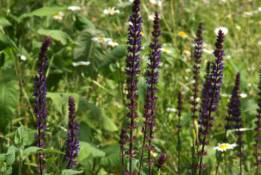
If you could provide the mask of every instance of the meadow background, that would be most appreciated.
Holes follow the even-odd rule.
[[[119,140],[120,129],[127,124],[128,120],[126,116],[126,88],[125,67],[128,20],[132,6],[128,0],[78,0],[74,1],[58,0],[46,0],[42,1],[28,0],[0,0],[0,155],[0,174],[18,174],[18,167],[22,167],[23,174],[36,174],[35,166],[36,156],[24,150],[33,143],[35,130],[34,125],[36,119],[33,113],[33,80],[37,72],[37,59],[41,44],[46,36],[51,36],[53,41],[48,51],[47,58],[49,65],[46,72],[47,78],[47,101],[48,111],[46,147],[58,150],[46,153],[46,157],[48,169],[46,174],[59,174],[64,167],[64,151],[67,132],[68,112],[68,97],[73,96],[76,102],[77,121],[80,125],[80,149],[77,170],[82,170],[85,175],[121,174],[121,162]],[[156,148],[152,155],[156,159],[163,151],[169,156],[161,174],[175,175],[177,171],[177,97],[179,89],[183,93],[184,105],[181,121],[181,136],[182,140],[181,155],[182,174],[190,174],[190,165],[192,141],[191,132],[191,117],[190,102],[192,94],[193,72],[193,50],[194,40],[199,22],[203,22],[203,35],[204,49],[199,84],[202,89],[204,73],[207,61],[213,61],[216,37],[215,28],[224,27],[229,31],[225,34],[224,50],[226,55],[224,59],[224,76],[221,91],[221,99],[218,109],[217,117],[210,138],[210,144],[207,148],[208,154],[204,159],[208,166],[205,174],[215,173],[216,157],[216,152],[213,148],[223,141],[224,129],[224,118],[227,114],[227,105],[233,88],[236,73],[240,71],[241,75],[242,117],[245,130],[243,150],[247,156],[243,159],[244,169],[243,174],[249,175],[254,174],[253,139],[256,116],[259,73],[259,67],[261,63],[261,0],[163,0],[159,2],[144,0],[141,5],[143,44],[141,71],[138,85],[139,91],[138,109],[140,117],[136,120],[139,126],[135,133],[138,137],[137,150],[141,150],[141,131],[146,91],[145,70],[148,62],[149,46],[152,35],[153,14],[157,9],[160,15],[162,35],[159,39],[163,46],[160,70],[158,101],[156,138],[152,141]],[[222,163],[219,170],[219,174],[238,174],[238,168],[239,160],[236,156],[236,151],[230,150],[226,153],[227,161]],[[111,6],[120,12],[112,15],[103,12]],[[95,37],[101,37],[110,38],[114,43],[95,41]],[[229,143],[236,143],[236,138],[234,132],[229,131]]]

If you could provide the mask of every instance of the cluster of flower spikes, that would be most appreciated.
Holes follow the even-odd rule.
[[[236,128],[236,132],[235,132],[238,137],[237,144],[239,147],[239,153],[237,153],[237,156],[241,158],[244,157],[244,154],[241,149],[244,143],[244,141],[242,141],[243,131],[240,131],[240,130],[242,127],[242,125],[241,111],[240,107],[241,107],[240,96],[239,92],[240,86],[240,73],[237,73],[235,86],[235,90],[234,90],[232,95],[234,98],[232,102],[233,104],[231,111],[231,121],[233,121],[234,125],[235,130]]]
[[[198,82],[200,70],[201,66],[200,66],[202,54],[203,43],[202,32],[203,24],[201,23],[199,23],[197,34],[197,38],[195,40],[194,60],[193,72],[194,74],[193,79],[196,81],[193,84],[193,101],[191,102],[192,106],[192,111],[193,113],[192,118],[195,119],[197,118],[196,114],[197,108],[196,110],[198,102],[196,101],[198,97],[197,92],[198,94],[199,89],[198,88]]]
[[[201,150],[198,151],[198,156],[200,156],[200,163],[196,166],[199,170],[199,175],[201,175],[202,171],[206,168],[206,165],[202,163],[203,157],[207,155],[207,152],[203,149],[206,147],[204,146],[209,144],[209,141],[206,140],[207,138],[210,134],[210,129],[213,125],[212,121],[215,120],[215,115],[211,113],[215,111],[216,113],[219,100],[219,95],[222,82],[223,74],[223,56],[225,55],[223,49],[222,51],[224,39],[224,33],[220,30],[218,34],[217,42],[215,43],[216,49],[214,52],[215,57],[216,57],[215,61],[211,64],[211,72],[208,80],[205,80],[209,82],[207,83],[206,81],[208,87],[206,90],[204,86],[204,91],[206,91],[203,98],[204,98],[204,102],[202,102],[201,111],[201,126],[202,128],[200,134],[201,134],[203,138],[199,140],[200,144],[202,146]]]
[[[260,154],[259,149],[261,146],[260,142],[261,138],[260,134],[261,130],[261,66],[260,68],[260,77],[259,77],[260,79],[258,87],[259,88],[258,97],[258,106],[257,113],[258,113],[256,117],[258,119],[255,123],[256,125],[256,129],[255,127],[256,134],[254,138],[255,140],[255,142],[253,146],[255,147],[255,152],[253,154],[256,159],[256,164],[255,162],[256,170],[256,174],[259,174],[259,166],[261,165],[260,158],[261,155]]]
[[[145,127],[142,131],[144,135],[145,140],[145,136],[148,141],[148,145],[147,143],[146,148],[148,151],[148,158],[147,163],[149,167],[149,169],[151,169],[151,165],[154,163],[154,159],[151,158],[150,153],[152,151],[154,151],[154,147],[151,143],[151,141],[154,137],[153,130],[157,129],[156,128],[156,124],[155,119],[157,116],[155,112],[155,111],[157,107],[155,104],[157,100],[157,98],[155,94],[158,90],[158,88],[154,85],[158,84],[159,70],[158,72],[159,65],[161,58],[161,50],[160,52],[161,44],[157,42],[159,42],[159,36],[161,35],[160,26],[159,15],[157,11],[155,14],[154,23],[153,27],[154,29],[152,33],[153,37],[153,42],[150,43],[150,46],[151,50],[149,54],[149,61],[147,69],[147,73],[148,79],[147,77],[146,82],[148,85],[146,98],[146,102],[144,107],[145,109],[144,115],[145,121],[144,120]],[[150,133],[147,137],[146,134],[148,132]],[[149,131],[146,130],[148,129]]]
[[[225,118],[226,123],[224,127],[225,127],[225,133],[223,141],[226,142],[228,141],[228,139],[226,135],[227,131],[231,129],[232,129],[232,125],[231,125],[233,120],[232,115],[233,117],[233,113],[235,113],[235,108],[238,100],[237,97],[238,99],[238,94],[240,83],[240,73],[238,73],[236,77],[234,89],[233,89],[229,104],[228,105],[228,114]]]
[[[80,150],[79,145],[79,140],[78,136],[79,134],[78,130],[80,129],[78,123],[76,122],[75,107],[75,102],[73,98],[70,95],[68,103],[69,107],[69,114],[68,129],[69,129],[67,137],[66,146],[66,152],[65,156],[68,161],[69,161],[67,165],[67,169],[72,169],[74,165],[75,167],[76,165],[76,160],[75,160],[78,156],[78,151]]]
[[[127,105],[128,109],[129,107],[129,112],[127,113],[127,117],[131,120],[129,124],[127,126],[130,130],[130,132],[129,139],[127,140],[130,144],[129,150],[125,153],[130,160],[130,167],[129,171],[127,170],[126,169],[126,174],[130,174],[131,175],[135,173],[136,172],[132,172],[132,158],[136,156],[136,152],[133,147],[133,142],[137,140],[136,136],[133,136],[133,131],[137,126],[137,125],[134,121],[134,119],[138,117],[138,115],[135,111],[137,107],[137,102],[134,101],[138,98],[137,89],[138,91],[137,86],[138,81],[137,77],[140,73],[140,55],[137,53],[142,50],[141,49],[142,44],[141,41],[142,36],[141,33],[141,23],[143,22],[139,12],[140,10],[140,0],[134,0],[133,3],[133,7],[132,12],[134,13],[130,16],[129,20],[131,23],[129,26],[128,39],[127,45],[128,44],[127,50],[128,48],[128,53],[126,61],[127,88],[126,89],[128,93],[127,97],[130,101]]]
[[[35,90],[34,91],[33,96],[35,96],[35,102],[34,113],[36,114],[37,118],[36,128],[38,132],[36,133],[35,134],[36,146],[42,148],[46,147],[44,142],[46,126],[45,122],[47,118],[46,101],[46,90],[47,92],[46,83],[45,69],[48,65],[48,63],[46,59],[45,59],[47,54],[47,50],[51,43],[51,37],[47,37],[43,43],[39,53],[38,64],[39,69],[38,72],[39,76],[35,76],[34,81],[34,86]],[[37,153],[37,157],[39,160],[37,170],[41,172],[42,173],[47,168],[45,164],[43,164],[44,153]]]

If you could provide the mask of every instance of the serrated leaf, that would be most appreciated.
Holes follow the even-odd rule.
[[[80,174],[84,171],[79,171],[67,169],[68,170],[63,170],[61,175],[69,175]]]
[[[109,54],[107,54],[103,61],[99,66],[99,69],[107,66],[111,64],[116,62],[118,60],[126,56],[126,46],[122,45],[120,45],[118,46],[112,50]]]
[[[6,154],[6,161],[7,165],[12,165],[15,161],[15,153],[17,149],[15,146],[10,146],[8,149],[7,153]]]
[[[79,143],[80,147],[80,148],[78,160],[80,162],[86,158],[90,155],[92,155],[94,157],[104,157],[105,155],[105,153],[89,143],[85,142],[81,142]]]
[[[11,81],[6,83],[1,83],[0,88],[0,132],[1,132],[5,133],[9,122],[10,122],[13,117],[19,101],[19,95],[20,95],[19,91],[18,82],[15,81]]]
[[[5,17],[1,16],[0,17],[0,25],[3,29],[4,28],[8,26],[11,26],[12,25]]]
[[[68,34],[64,32],[59,30],[54,30],[44,29],[40,29],[36,32],[38,33],[45,36],[51,36],[52,39],[59,41],[64,45],[66,45],[68,41],[69,39],[70,41],[70,37],[67,35]]]
[[[76,15],[75,27],[79,30],[82,30],[86,28],[91,28],[95,30],[96,29],[95,26],[91,21],[80,14],[78,13],[74,14]]]
[[[68,8],[66,7],[43,7],[38,9],[37,9],[29,13],[22,14],[22,15],[18,17],[18,22],[22,22],[20,21],[27,17],[36,16],[45,16],[54,15]]]

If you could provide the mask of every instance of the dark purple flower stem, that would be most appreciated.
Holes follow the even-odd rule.
[[[180,131],[181,127],[180,122],[181,115],[182,105],[182,95],[181,91],[179,91],[178,98],[178,108],[177,106],[178,112],[178,127],[177,125],[178,131],[178,149],[179,147],[178,152],[178,174],[180,174],[181,173],[180,168],[181,168],[180,159],[181,146]]]
[[[69,107],[69,118],[68,125],[69,131],[67,136],[66,147],[66,159],[69,161],[67,165],[67,169],[73,169],[73,167],[77,165],[75,160],[78,156],[78,151],[80,150],[79,145],[79,140],[78,136],[79,134],[78,130],[80,129],[78,123],[76,122],[75,107],[75,102],[73,98],[70,95],[68,103]]]
[[[126,154],[129,158],[129,172],[127,169],[125,174],[132,175],[136,173],[136,171],[132,172],[132,158],[136,156],[136,152],[133,147],[133,142],[137,140],[136,136],[133,136],[133,131],[137,126],[137,125],[134,121],[134,119],[138,117],[138,115],[135,111],[137,107],[137,103],[134,101],[138,98],[137,89],[137,85],[138,81],[137,77],[140,73],[140,57],[138,53],[141,49],[141,41],[142,35],[140,34],[141,30],[141,27],[142,19],[139,12],[140,10],[140,0],[134,0],[133,3],[133,10],[132,8],[133,13],[129,20],[132,24],[129,27],[129,31],[128,36],[129,34],[127,45],[128,43],[128,50],[129,54],[127,55],[126,66],[127,82],[128,86],[127,88],[128,94],[126,98],[130,100],[130,104],[126,104],[130,111],[127,113],[127,117],[131,119],[131,123],[126,126],[130,129],[130,135],[128,141],[130,144],[129,149],[126,153]]]
[[[193,78],[195,82],[194,82],[193,86],[193,90],[194,94],[193,95],[192,108],[192,113],[193,123],[195,123],[197,118],[197,116],[196,115],[198,102],[196,101],[198,97],[197,92],[198,94],[199,89],[198,88],[198,82],[200,70],[201,66],[200,66],[202,54],[203,41],[202,34],[202,30],[203,24],[201,23],[199,23],[197,34],[197,38],[195,40],[194,60],[193,72],[194,74]],[[196,141],[196,143],[193,143],[192,150],[192,171],[192,175],[195,175],[196,170],[196,166],[195,153],[195,144],[199,141]]]
[[[258,106],[257,113],[258,113],[256,117],[258,119],[255,123],[256,125],[256,129],[255,127],[256,134],[254,138],[255,140],[255,144],[253,145],[255,148],[255,153],[254,151],[253,155],[256,159],[255,167],[256,169],[256,175],[259,175],[259,168],[261,164],[260,159],[261,153],[260,155],[259,149],[261,146],[260,142],[261,138],[260,133],[261,129],[260,125],[261,127],[261,66],[260,68],[260,77],[259,77],[260,79],[258,87],[259,90],[258,95]]]
[[[47,54],[47,50],[49,46],[51,43],[51,37],[47,37],[45,41],[43,43],[40,51],[38,60],[39,60],[38,66],[39,68],[38,72],[39,76],[35,76],[34,82],[34,86],[35,90],[34,91],[33,96],[35,96],[35,103],[34,112],[37,116],[37,122],[36,127],[38,131],[39,132],[35,133],[36,145],[37,147],[44,148],[45,146],[44,140],[45,136],[44,130],[46,130],[46,126],[45,121],[47,119],[46,100],[46,90],[47,92],[46,84],[45,69],[48,65],[47,59],[46,61],[45,58]],[[37,158],[38,156],[39,161],[37,169],[40,173],[42,175],[44,170],[47,168],[45,164],[43,164],[44,153],[37,153]]]
[[[143,161],[143,157],[144,153],[146,139],[147,139],[149,143],[146,147],[147,150],[148,148],[148,159],[147,163],[149,167],[149,174],[151,175],[152,171],[152,166],[154,162],[154,161],[151,157],[150,152],[154,150],[154,146],[151,143],[151,141],[154,137],[153,130],[156,129],[154,120],[157,117],[155,111],[157,107],[155,104],[157,100],[157,98],[155,94],[158,90],[155,86],[158,82],[159,73],[157,69],[159,68],[159,64],[161,57],[161,52],[159,49],[161,48],[161,44],[158,43],[159,39],[158,39],[161,34],[160,29],[160,24],[159,26],[160,21],[158,12],[155,13],[154,24],[154,29],[152,33],[153,37],[153,42],[150,43],[150,46],[151,50],[149,56],[150,63],[148,64],[147,73],[148,78],[146,83],[149,85],[147,91],[145,109],[144,115],[145,119],[144,123],[146,127],[142,130],[143,134],[143,140],[142,151],[140,160],[139,173],[140,174],[141,169]],[[148,131],[147,131],[149,128],[149,136],[147,137],[146,135]]]
[[[218,38],[216,44],[216,49],[214,53],[216,59],[214,63],[212,63],[212,69],[210,77],[209,82],[211,86],[209,94],[210,103],[206,103],[205,106],[207,113],[202,115],[203,121],[202,120],[202,125],[204,125],[205,129],[206,130],[202,133],[203,137],[203,142],[201,139],[200,144],[202,145],[202,149],[197,153],[200,157],[200,162],[198,166],[199,171],[199,175],[201,175],[202,171],[206,168],[206,165],[202,164],[203,158],[203,156],[207,156],[207,152],[203,149],[206,147],[204,146],[209,144],[209,141],[206,140],[207,136],[210,135],[210,129],[213,125],[211,121],[215,119],[215,118],[214,114],[212,117],[212,112],[216,112],[218,103],[219,101],[219,96],[220,88],[222,83],[223,71],[223,65],[222,60],[223,62],[224,51],[221,49],[223,48],[224,36],[223,32],[220,30],[218,34]]]
[[[126,134],[127,132],[125,128],[122,128],[120,136],[120,142],[119,140],[121,151],[122,165],[122,175],[124,175],[125,166],[124,165],[124,158],[125,156],[124,151],[125,145],[128,139],[128,136]]]

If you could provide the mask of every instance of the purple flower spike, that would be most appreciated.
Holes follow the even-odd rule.
[[[142,129],[143,135],[143,147],[140,162],[139,172],[140,172],[143,160],[144,147],[148,150],[148,157],[147,164],[149,168],[149,174],[153,173],[152,172],[152,166],[154,163],[154,159],[151,158],[151,151],[154,151],[154,147],[151,142],[154,137],[154,133],[153,132],[156,128],[156,124],[155,119],[157,116],[155,112],[156,108],[158,107],[154,104],[157,102],[157,98],[155,94],[158,90],[158,88],[154,86],[158,83],[159,72],[158,70],[161,57],[161,50],[160,52],[161,45],[159,42],[159,36],[161,35],[160,26],[160,21],[158,12],[156,12],[155,15],[152,36],[153,34],[153,40],[150,44],[149,62],[147,68],[147,74],[148,78],[146,80],[147,86],[148,84],[146,99],[146,103],[144,107],[145,109],[144,116],[145,120],[144,122],[145,128]],[[144,146],[147,139],[148,143]]]
[[[73,97],[69,97],[69,118],[68,125],[69,131],[67,136],[66,147],[66,159],[69,161],[67,165],[67,169],[72,169],[74,165],[75,166],[76,166],[76,162],[75,160],[78,156],[78,151],[80,150],[79,145],[79,141],[78,137],[79,133],[78,130],[80,129],[78,124],[76,122],[75,107],[75,103]]]
[[[140,55],[138,54],[141,49],[142,44],[141,39],[142,38],[141,31],[141,27],[142,19],[139,12],[140,10],[140,0],[134,0],[133,3],[133,13],[128,20],[132,23],[129,26],[128,41],[127,43],[128,45],[127,49],[128,51],[126,62],[127,88],[126,89],[128,93],[127,98],[130,102],[127,105],[128,109],[129,107],[129,112],[127,113],[127,117],[130,118],[130,123],[126,125],[129,128],[130,132],[129,139],[127,140],[130,144],[129,149],[126,153],[127,157],[129,157],[129,172],[127,169],[126,172],[127,175],[131,175],[135,173],[135,172],[136,171],[132,172],[132,158],[136,156],[136,152],[133,147],[133,143],[137,140],[136,136],[133,136],[133,131],[137,126],[137,125],[134,121],[134,119],[138,117],[138,116],[137,112],[136,114],[137,102],[135,102],[138,97],[137,90],[137,85],[138,81],[137,77],[140,73]]]
[[[259,168],[261,164],[260,159],[261,154],[260,153],[260,149],[261,145],[260,142],[261,138],[260,134],[261,130],[261,66],[260,69],[260,79],[258,87],[259,91],[258,96],[258,106],[257,113],[258,113],[256,117],[258,119],[255,123],[256,125],[256,129],[255,127],[256,134],[254,138],[255,140],[255,144],[253,145],[255,148],[255,152],[253,154],[256,159],[255,168],[256,166],[256,175],[259,175]]]
[[[163,167],[164,163],[165,163],[167,158],[167,154],[166,153],[162,153],[159,157],[157,162],[156,167],[159,169]]]
[[[211,68],[211,72],[209,78],[207,79],[206,80],[203,91],[203,99],[200,111],[200,126],[201,128],[199,132],[202,137],[200,138],[199,142],[202,147],[197,153],[200,158],[200,161],[197,167],[199,170],[199,175],[201,175],[202,171],[207,167],[201,162],[203,161],[203,157],[207,155],[207,153],[204,149],[206,145],[209,145],[209,141],[206,140],[210,133],[211,135],[210,130],[213,125],[212,121],[215,120],[215,115],[211,113],[217,112],[217,108],[219,100],[219,95],[222,82],[223,74],[223,56],[225,55],[223,49],[222,51],[224,39],[224,33],[220,30],[218,34],[218,36],[217,41],[215,45],[216,47],[216,51],[215,49],[214,54],[216,58],[214,62],[212,63]]]
[[[35,96],[35,101],[34,114],[36,114],[37,118],[37,122],[35,126],[38,131],[35,135],[36,145],[36,146],[44,149],[45,145],[44,141],[45,135],[44,131],[46,130],[45,120],[47,119],[46,100],[46,90],[47,92],[46,83],[45,69],[48,65],[48,63],[45,59],[47,52],[47,50],[51,43],[51,37],[47,37],[45,41],[43,43],[39,54],[38,61],[38,65],[39,69],[38,72],[38,76],[35,76],[34,81],[34,86],[35,90],[34,91],[33,96]],[[42,172],[47,168],[45,164],[43,164],[44,153],[37,153],[37,158],[38,156],[39,161],[37,169],[40,173],[42,175]]]

